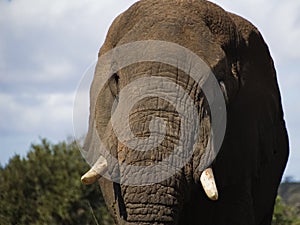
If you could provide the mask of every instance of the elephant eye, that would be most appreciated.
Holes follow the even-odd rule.
[[[119,78],[118,73],[117,75],[116,73],[112,75],[108,82],[109,82],[108,84],[113,97],[114,97],[114,99],[111,110],[112,114],[114,112],[119,102]]]
[[[117,73],[114,73],[111,77],[108,82],[109,82],[109,85],[112,95],[116,97],[119,95],[119,77]]]

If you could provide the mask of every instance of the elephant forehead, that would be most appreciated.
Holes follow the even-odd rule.
[[[161,1],[151,1],[145,0],[137,3],[122,14],[115,20],[110,29],[105,42],[100,52],[100,55],[119,45],[136,41],[145,40],[162,40],[176,43],[190,49],[206,61],[211,68],[216,67],[227,55],[224,51],[228,50],[232,44],[236,42],[235,25],[225,11],[214,4],[204,1],[173,1],[169,0]]]

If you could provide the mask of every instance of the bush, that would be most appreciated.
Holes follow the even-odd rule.
[[[30,150],[26,158],[22,158],[18,155],[14,156],[4,168],[0,166],[0,224],[7,225],[28,225],[69,225],[74,224],[87,225],[96,224],[109,225],[113,223],[108,213],[98,185],[85,186],[81,184],[80,179],[81,175],[88,170],[88,166],[83,159],[75,142],[69,143],[63,142],[53,145],[44,139],[42,139],[40,144],[32,145]]]
[[[276,200],[276,202],[273,215],[272,224],[273,225],[300,225],[300,221],[299,217],[298,217],[295,209],[282,203],[281,198],[278,196]]]

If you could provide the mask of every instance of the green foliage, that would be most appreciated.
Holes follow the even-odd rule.
[[[88,225],[96,224],[107,225],[112,224],[112,220],[108,214],[98,185],[86,186],[82,185],[80,181],[81,175],[88,170],[88,165],[85,163],[75,142],[69,143],[64,142],[53,145],[43,139],[39,145],[32,145],[26,158],[21,158],[17,155],[11,159],[5,167],[0,167],[0,224],[7,225],[69,225],[73,224]]]
[[[300,225],[300,219],[297,215],[295,208],[293,208],[282,203],[281,198],[278,196],[276,200],[275,209],[274,207],[274,212],[273,216],[272,225]]]

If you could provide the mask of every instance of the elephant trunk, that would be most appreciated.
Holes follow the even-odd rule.
[[[142,100],[131,110],[129,118],[131,131],[138,140],[135,146],[128,147],[128,144],[119,142],[118,147],[118,158],[120,166],[121,183],[120,187],[119,204],[121,215],[128,224],[146,224],[151,221],[152,225],[154,221],[158,224],[175,224],[178,219],[179,206],[182,205],[183,198],[183,194],[182,180],[184,179],[181,171],[177,171],[167,165],[159,167],[159,164],[173,153],[174,149],[179,143],[180,121],[179,115],[171,104],[161,99],[153,97],[149,97]],[[168,180],[163,180],[169,176]]]
[[[168,77],[161,71],[164,70],[171,74],[169,66],[165,68],[160,64],[148,64],[144,63],[142,68],[137,68],[143,71],[148,71],[152,74],[145,72],[142,77],[140,73],[132,74],[133,68],[126,68],[120,72],[120,90],[126,91],[126,87],[128,83],[133,86],[128,90],[129,94],[123,98],[122,93],[120,93],[118,105],[114,113],[118,121],[114,125],[119,140],[117,154],[120,170],[120,192],[118,195],[119,213],[125,224],[153,224],[154,220],[157,224],[176,224],[179,217],[180,208],[183,204],[186,185],[186,178],[183,167],[178,166],[181,160],[187,158],[186,152],[193,153],[185,150],[191,149],[194,139],[193,135],[184,130],[182,126],[182,120],[188,121],[188,115],[185,115],[176,108],[176,104],[183,104],[185,100],[177,91],[172,88],[171,83],[187,84],[187,81],[177,81],[178,77],[175,70],[173,75]],[[130,100],[131,96],[143,96],[140,99]],[[124,133],[132,133],[132,135],[122,138]],[[125,108],[134,101],[128,112]],[[154,76],[156,67],[160,76]],[[121,127],[119,135],[117,128],[118,124]],[[184,151],[179,151],[178,147],[185,148]],[[111,120],[114,121],[114,114]],[[168,89],[172,89],[172,91],[168,92]],[[123,121],[128,120],[128,124]],[[122,121],[125,126],[121,126]],[[174,154],[177,150],[179,154]]]
[[[170,179],[169,184],[156,184],[144,186],[127,186],[123,185],[121,186],[122,194],[124,201],[123,219],[129,224],[144,224],[151,223],[155,222],[159,224],[175,224],[178,219],[178,215],[180,203],[182,200],[182,196],[175,184],[170,184],[177,179]]]

